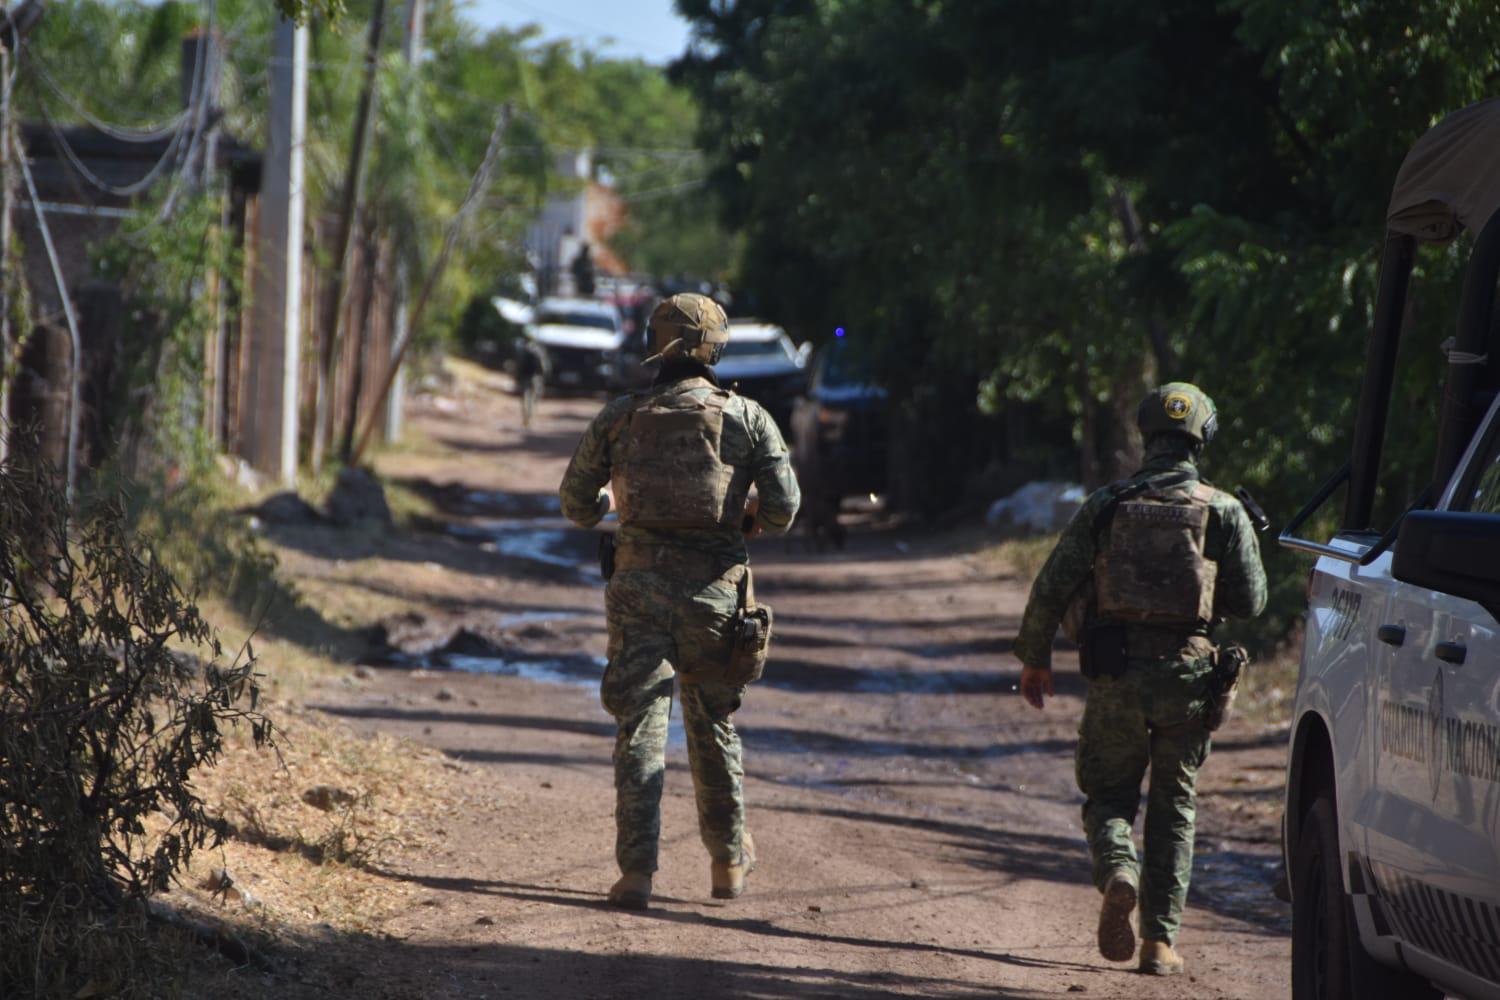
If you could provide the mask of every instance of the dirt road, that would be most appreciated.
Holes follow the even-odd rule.
[[[778,640],[773,663],[738,717],[745,744],[749,817],[762,858],[744,899],[724,904],[708,898],[708,859],[697,838],[680,729],[673,734],[656,905],[643,915],[606,909],[602,898],[612,879],[611,723],[596,699],[605,641],[593,538],[559,521],[554,487],[596,400],[547,401],[531,434],[519,432],[515,399],[476,391],[417,402],[414,428],[434,445],[385,456],[380,471],[430,496],[445,515],[418,536],[376,541],[362,559],[289,529],[275,537],[309,588],[364,593],[372,611],[409,610],[408,654],[360,685],[326,685],[308,695],[313,705],[362,729],[408,736],[458,761],[471,808],[442,821],[437,849],[402,861],[386,873],[414,903],[374,938],[348,950],[340,995],[435,997],[823,997],[928,996],[1279,997],[1287,995],[1286,911],[1267,892],[1275,852],[1273,814],[1285,736],[1243,722],[1227,730],[1207,768],[1198,869],[1181,943],[1189,974],[1174,981],[1149,979],[1100,959],[1093,945],[1098,896],[1088,881],[1071,756],[1083,688],[1072,655],[1059,654],[1059,696],[1043,714],[1027,709],[1016,694],[1017,664],[1008,654],[1026,592],[1005,568],[972,556],[980,536],[871,526],[853,532],[843,554],[815,555],[795,539],[756,542],[757,591],[777,609]]]

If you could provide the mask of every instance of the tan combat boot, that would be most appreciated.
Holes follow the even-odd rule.
[[[1139,965],[1139,971],[1146,974],[1161,976],[1175,975],[1183,971],[1184,961],[1169,942],[1147,939],[1141,942]]]
[[[755,869],[756,863],[755,849],[753,839],[748,831],[743,834],[741,857],[739,863],[733,863],[713,861],[711,867],[712,897],[718,899],[736,899],[743,893],[746,876]]]
[[[1137,905],[1138,894],[1136,880],[1130,872],[1121,869],[1112,872],[1105,884],[1099,920],[1097,936],[1099,950],[1102,956],[1111,961],[1128,962],[1135,953],[1135,933],[1130,921]]]
[[[609,905],[632,910],[647,910],[652,888],[652,875],[627,873],[620,877],[610,890],[608,896]]]

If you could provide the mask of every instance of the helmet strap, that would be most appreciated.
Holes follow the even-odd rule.
[[[669,343],[654,355],[645,359],[641,364],[651,364],[660,361],[664,359],[683,344],[683,340],[679,337]]]

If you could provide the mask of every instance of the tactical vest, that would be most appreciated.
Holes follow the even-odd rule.
[[[645,393],[625,416],[612,463],[612,488],[622,526],[658,529],[686,529],[740,526],[752,476],[749,470],[726,464],[721,457],[724,410],[732,395],[699,377]],[[692,391],[706,387],[713,391],[706,399],[696,399]]]
[[[1101,547],[1095,561],[1094,570],[1098,618],[1103,621],[1180,628],[1193,631],[1206,630],[1212,623],[1217,563],[1204,555],[1211,500],[1217,491],[1203,483],[1194,483],[1191,490],[1148,491],[1116,501],[1107,544]]]

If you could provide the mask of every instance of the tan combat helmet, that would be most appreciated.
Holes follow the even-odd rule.
[[[685,356],[709,365],[717,364],[729,337],[728,320],[723,308],[710,297],[694,293],[683,293],[672,296],[660,303],[652,313],[649,324],[655,354],[647,362]]]
[[[1217,429],[1217,416],[1215,404],[1201,389],[1187,382],[1170,382],[1157,387],[1142,400],[1137,415],[1138,426],[1145,438],[1164,433],[1182,434],[1201,446],[1211,442]]]

